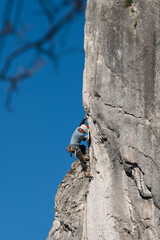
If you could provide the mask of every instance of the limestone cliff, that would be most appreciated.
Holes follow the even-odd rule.
[[[131,5],[126,3],[133,1],[93,0],[88,0],[86,12],[85,39],[85,51],[86,55],[84,75],[83,94],[83,103],[88,119],[88,123],[90,131],[89,166],[94,179],[91,180],[84,178],[78,160],[74,163],[59,187],[56,197],[55,206],[55,220],[47,240],[160,240],[160,234],[160,0],[135,0]]]

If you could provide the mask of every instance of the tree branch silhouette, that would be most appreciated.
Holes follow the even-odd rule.
[[[59,5],[55,5],[54,0],[37,0],[37,4],[38,3],[43,15],[47,18],[49,27],[36,39],[31,41],[24,41],[17,47],[9,52],[7,55],[3,54],[5,46],[7,45],[7,39],[12,36],[18,40],[18,27],[20,20],[22,12],[23,6],[23,0],[6,0],[3,18],[2,28],[0,32],[0,56],[1,60],[3,55],[3,59],[2,64],[0,68],[0,81],[9,83],[6,99],[5,106],[8,110],[11,110],[12,95],[16,88],[19,82],[26,79],[30,77],[43,67],[42,61],[40,61],[40,56],[45,55],[54,65],[56,60],[55,49],[53,46],[53,43],[56,36],[67,24],[71,24],[75,17],[81,14],[84,10],[84,0],[65,0],[61,1]],[[31,66],[25,67],[26,63],[23,63],[22,59],[20,63],[16,60],[20,57],[31,51],[33,51],[36,57],[33,62]],[[21,66],[21,71],[17,73],[13,73],[11,70],[13,64],[17,64],[17,69]]]

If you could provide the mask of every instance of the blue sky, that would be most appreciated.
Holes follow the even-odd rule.
[[[58,69],[56,72],[51,63],[46,61],[42,69],[29,79],[20,83],[17,90],[14,94],[12,103],[13,113],[7,112],[3,106],[7,90],[7,84],[0,82],[0,123],[0,130],[1,134],[0,141],[0,157],[1,161],[0,174],[0,187],[1,191],[0,204],[0,222],[1,228],[0,235],[0,239],[11,240],[41,240],[46,238],[54,220],[54,199],[58,186],[71,166],[74,159],[70,158],[66,151],[66,147],[69,143],[72,133],[84,116],[84,112],[82,104],[82,86],[84,63],[84,51],[77,51],[61,57],[58,62]],[[66,42],[64,48],[77,47],[83,50],[84,40],[84,15],[80,18],[76,18],[67,35],[62,31],[61,33]],[[32,26],[32,9],[37,8],[33,3],[25,0],[25,7],[23,11],[23,21],[27,16],[30,26]],[[37,32],[33,29],[34,33],[33,38],[39,35],[37,33],[45,28],[45,22],[43,18],[38,22],[40,28]],[[0,0],[1,6],[5,2]]]

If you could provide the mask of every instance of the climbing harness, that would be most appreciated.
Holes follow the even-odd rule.
[[[66,147],[66,151],[69,152],[71,157],[72,157],[72,154],[74,154],[74,159],[76,157],[77,151],[79,149],[75,148],[72,148],[71,145],[69,145]]]
[[[70,153],[71,158],[73,153],[74,154],[74,158],[78,157],[78,158],[82,157],[84,162],[86,163],[86,158],[85,160],[84,154],[82,154],[83,151],[80,147],[82,146],[86,147],[83,145],[79,145],[81,146],[79,147],[73,145],[70,145],[66,147],[66,151]]]

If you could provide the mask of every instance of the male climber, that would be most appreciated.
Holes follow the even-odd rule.
[[[88,130],[88,126],[84,124],[86,119],[86,117],[85,117],[80,124],[79,127],[77,127],[72,136],[70,142],[70,148],[71,152],[75,152],[75,154],[80,161],[81,163],[82,169],[84,172],[85,176],[89,176],[87,169],[86,161],[84,156],[85,152],[85,147],[84,145],[80,145],[80,144],[82,140],[85,141],[87,137],[88,136],[84,136],[84,135]]]

